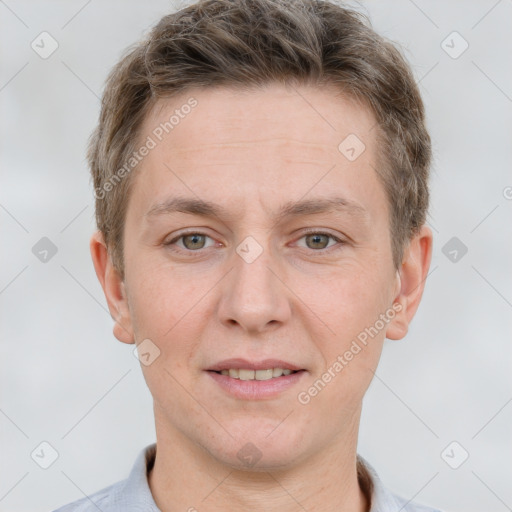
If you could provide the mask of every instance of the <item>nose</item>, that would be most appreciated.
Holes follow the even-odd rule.
[[[270,251],[267,246],[260,255],[253,261],[244,258],[237,253],[233,254],[232,263],[234,267],[226,277],[221,288],[218,314],[221,322],[231,328],[235,325],[253,335],[271,329],[275,329],[282,325],[290,318],[291,310],[289,301],[291,293],[285,284],[286,280],[276,260],[272,258]]]

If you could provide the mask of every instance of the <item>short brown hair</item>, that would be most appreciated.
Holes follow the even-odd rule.
[[[224,86],[246,88],[262,86],[271,82],[321,85],[333,84],[343,93],[362,102],[370,108],[379,123],[376,130],[381,163],[377,172],[384,185],[390,204],[390,224],[394,266],[399,269],[406,244],[426,221],[429,198],[428,182],[431,153],[430,138],[425,126],[424,106],[419,91],[407,62],[395,46],[373,30],[366,16],[328,1],[318,0],[201,0],[174,13],[164,16],[145,39],[130,49],[111,71],[104,91],[99,122],[89,142],[88,157],[95,189],[97,227],[102,232],[114,266],[124,278],[123,249],[123,232],[133,172],[119,180],[119,172],[134,150],[143,120],[158,99],[172,97],[194,87]]]

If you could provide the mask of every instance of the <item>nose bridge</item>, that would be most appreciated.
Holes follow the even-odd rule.
[[[235,269],[237,276],[237,280],[244,287],[249,289],[244,290],[250,294],[251,291],[256,294],[261,293],[269,293],[273,286],[272,282],[275,277],[269,270],[272,266],[272,257],[270,248],[268,242],[263,240],[262,234],[257,241],[255,237],[251,236],[246,237],[236,248]]]
[[[279,274],[277,262],[273,259],[267,238],[268,232],[262,229],[259,234],[248,236],[237,246],[232,258],[233,268],[223,290],[219,312],[221,321],[231,323],[235,322],[246,330],[257,331],[263,330],[270,323],[275,324],[286,320],[289,309],[287,296],[283,285],[275,274]]]

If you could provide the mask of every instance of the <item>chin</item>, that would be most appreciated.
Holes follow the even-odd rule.
[[[246,430],[244,435],[236,437],[222,447],[209,447],[209,451],[221,462],[236,470],[258,472],[286,469],[295,465],[301,457],[304,447],[302,436],[298,436],[296,430],[290,431],[285,430],[279,431],[266,428],[259,429],[252,421],[252,426]]]

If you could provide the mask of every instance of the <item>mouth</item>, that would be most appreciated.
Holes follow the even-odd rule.
[[[309,371],[296,364],[279,359],[267,359],[258,361],[241,358],[231,358],[217,363],[207,368],[205,373],[211,377],[221,391],[237,399],[244,400],[265,400],[277,398],[286,391],[297,385]]]
[[[288,368],[284,368],[276,367],[277,368],[260,369],[256,370],[252,369],[236,368],[224,369],[219,371],[217,370],[207,370],[220,375],[227,376],[233,379],[238,379],[244,381],[252,381],[250,380],[262,381],[274,379],[279,379],[295,373],[303,372],[306,370],[292,370]]]
[[[238,400],[269,400],[278,398],[299,384],[305,377],[308,371],[297,365],[277,359],[269,359],[258,362],[237,358],[223,361],[212,366],[204,372],[209,375],[220,391]]]
[[[241,358],[232,358],[215,363],[206,369],[208,371],[234,379],[238,379],[244,381],[252,380],[261,381],[281,378],[306,370],[300,366],[290,362],[279,359],[267,359],[258,361]]]

